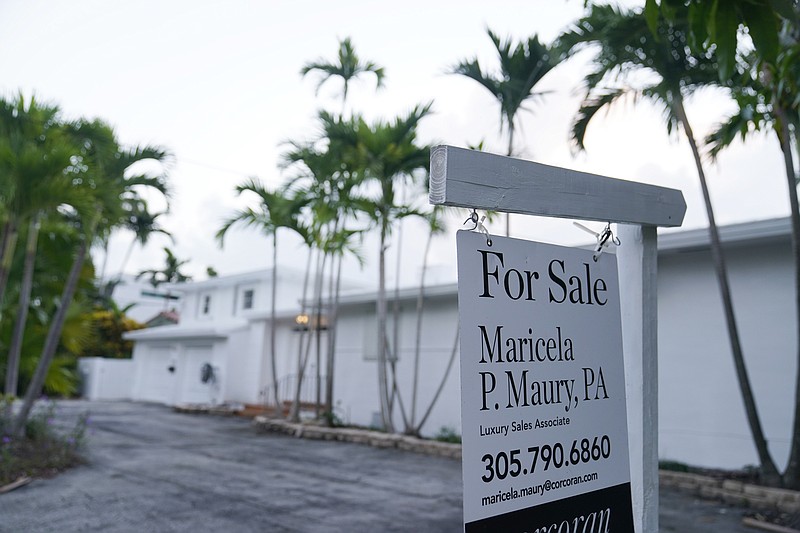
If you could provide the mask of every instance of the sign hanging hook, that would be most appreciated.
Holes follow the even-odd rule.
[[[486,215],[484,215],[479,218],[477,211],[473,208],[469,216],[464,222],[465,225],[469,222],[473,222],[474,226],[468,230],[473,231],[477,231],[485,234],[487,241],[487,246],[492,247],[492,240],[487,228],[485,227],[483,223],[486,218]]]
[[[621,242],[619,238],[613,234],[610,222],[606,224],[605,228],[598,233],[584,225],[576,221],[573,224],[583,230],[595,236],[597,244],[594,250],[593,259],[596,262],[607,247],[611,245],[619,246]]]

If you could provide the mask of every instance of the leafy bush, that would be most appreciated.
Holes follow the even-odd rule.
[[[80,353],[81,357],[97,357],[130,358],[132,353],[133,342],[122,338],[123,334],[132,330],[142,329],[144,325],[126,316],[123,311],[116,310],[96,309],[90,313],[92,328],[94,335]]]
[[[333,411],[326,411],[321,413],[321,417],[325,422],[327,426],[332,427],[341,427],[345,426],[344,420]]]

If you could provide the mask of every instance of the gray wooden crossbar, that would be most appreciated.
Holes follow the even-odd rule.
[[[685,215],[686,205],[682,193],[678,190],[584,173],[517,159],[444,145],[432,148],[429,195],[429,201],[434,204],[545,216],[668,227],[680,226]]]

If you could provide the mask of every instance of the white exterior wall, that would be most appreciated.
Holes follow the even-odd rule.
[[[719,291],[708,251],[662,254],[659,260],[659,434],[660,457],[700,466],[734,468],[758,463],[746,419],[731,354]],[[786,464],[792,423],[797,351],[792,264],[788,242],[726,247],[733,302],[747,367],[769,447],[779,468]]]
[[[342,308],[338,329],[334,389],[334,400],[337,414],[351,423],[368,426],[381,424],[378,394],[377,340],[374,334],[376,328],[375,303],[346,307]],[[421,351],[418,377],[417,422],[424,415],[445,372],[455,339],[458,320],[455,294],[427,300],[423,317]],[[416,329],[416,301],[412,299],[403,301],[400,314],[400,346],[397,364],[398,385],[405,409],[410,416],[413,382]],[[460,395],[458,354],[457,354],[443,389],[422,431],[425,435],[434,435],[445,426],[460,433]],[[404,428],[399,406],[396,404],[394,422],[399,431]],[[389,325],[389,337],[393,339],[393,326]]]
[[[265,362],[262,353],[263,323],[250,323],[249,327],[236,332],[230,335],[229,339],[220,355],[220,364],[224,370],[225,393],[224,397],[226,402],[234,402],[255,404],[261,402],[259,393],[261,385],[260,379],[261,365]]]
[[[83,382],[83,396],[90,400],[118,400],[131,398],[133,382],[132,377],[133,363],[132,359],[111,359],[96,357],[79,359],[79,369]]]

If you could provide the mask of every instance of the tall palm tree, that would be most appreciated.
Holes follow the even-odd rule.
[[[317,87],[317,92],[326,81],[334,77],[341,78],[343,84],[342,97],[342,110],[340,114],[344,114],[344,107],[346,102],[351,81],[363,74],[368,73],[374,74],[377,88],[382,87],[385,75],[384,68],[371,61],[362,61],[355,51],[350,38],[348,37],[339,41],[339,48],[337,57],[332,63],[323,58],[305,64],[301,70],[301,75],[305,76],[313,71],[321,74]]]
[[[402,218],[421,214],[409,205],[398,205],[396,195],[397,184],[402,180],[413,179],[418,170],[426,170],[429,163],[429,147],[417,144],[417,129],[421,121],[430,112],[431,104],[417,106],[405,115],[388,122],[380,120],[370,125],[362,117],[356,117],[351,120],[352,127],[330,132],[332,142],[342,147],[347,161],[355,168],[359,168],[365,183],[373,193],[371,197],[360,200],[360,208],[379,230],[378,292],[376,305],[378,378],[382,420],[386,430],[393,430],[392,406],[395,389],[389,386],[390,374],[394,382],[394,358],[389,362],[387,346],[386,250],[393,225]]]
[[[20,225],[26,223],[38,212],[54,209],[74,195],[71,184],[62,173],[68,165],[72,147],[63,137],[59,107],[41,103],[34,97],[27,98],[20,94],[11,101],[0,99],[0,172],[3,176],[4,190],[0,195],[4,245],[0,253],[0,305],[3,299]]]
[[[525,109],[525,102],[540,97],[545,93],[536,91],[536,86],[557,63],[549,46],[540,42],[537,35],[514,44],[512,39],[501,40],[490,28],[486,30],[494,46],[499,62],[499,72],[493,73],[485,70],[480,64],[477,58],[460,62],[449,71],[454,74],[460,74],[476,81],[493,95],[500,105],[501,129],[504,124],[508,133],[508,156],[514,155],[514,139],[517,126],[516,119],[519,111]],[[506,213],[506,236],[510,235],[510,216]]]
[[[309,229],[312,244],[320,253],[322,266],[328,264],[328,306],[326,380],[326,413],[331,414],[333,389],[337,308],[341,285],[341,271],[344,255],[351,255],[363,263],[358,243],[367,227],[357,219],[361,208],[369,202],[363,196],[363,172],[355,152],[357,121],[321,111],[318,115],[322,133],[317,140],[309,143],[292,143],[291,148],[283,156],[284,168],[295,170],[296,174],[289,182],[289,187],[308,198]],[[316,309],[318,314],[322,311],[322,289],[318,285]],[[318,280],[327,274],[318,272]]]
[[[278,229],[288,228],[304,236],[306,229],[299,223],[300,210],[307,204],[307,199],[298,195],[290,195],[284,190],[271,191],[255,178],[251,178],[236,187],[237,194],[248,192],[256,195],[259,203],[256,208],[244,208],[237,211],[226,220],[216,236],[222,246],[226,233],[235,225],[258,228],[264,235],[272,238],[272,257],[273,267],[271,279],[270,328],[270,360],[272,379],[273,398],[276,407],[280,413],[278,390],[276,336],[276,306],[278,275],[277,253],[278,249]]]
[[[790,206],[790,220],[792,231],[791,243],[794,260],[795,288],[795,306],[800,311],[800,207],[797,190],[798,181],[793,159],[798,150],[800,119],[795,103],[800,101],[800,86],[798,86],[796,73],[800,68],[797,54],[800,50],[800,28],[796,21],[791,24],[787,22],[782,33],[783,49],[772,63],[752,52],[740,56],[736,74],[730,78],[730,89],[738,108],[706,139],[710,147],[710,153],[714,158],[738,136],[744,141],[754,131],[773,131],[778,141],[783,155],[785,175]],[[795,406],[791,448],[786,470],[783,475],[783,485],[795,489],[800,487],[800,374],[799,370],[795,391]],[[800,318],[797,319],[796,332],[800,339]]]
[[[65,222],[72,225],[81,235],[69,273],[65,279],[59,304],[51,320],[43,349],[19,412],[13,423],[12,432],[17,435],[22,431],[35,401],[39,396],[51,363],[55,354],[90,246],[99,236],[109,232],[123,220],[126,202],[136,201],[139,197],[139,189],[144,186],[166,191],[166,175],[129,174],[129,167],[143,159],[156,159],[164,153],[160,150],[153,151],[136,148],[130,150],[121,148],[111,127],[99,120],[81,121],[70,127],[70,135],[79,142],[80,148],[74,156],[69,171],[71,177],[70,186],[82,196],[64,214]]]
[[[746,369],[731,296],[726,265],[700,152],[685,109],[685,99],[698,89],[712,85],[717,81],[717,64],[710,54],[693,54],[688,44],[688,23],[685,18],[676,17],[672,22],[659,18],[656,34],[651,31],[642,13],[606,5],[591,5],[587,15],[575,23],[573,28],[559,38],[561,49],[568,55],[591,45],[597,48],[592,71],[585,78],[587,92],[572,128],[572,140],[583,150],[587,126],[597,113],[627,95],[646,98],[663,108],[669,133],[681,126],[689,143],[700,183],[708,219],[712,258],[720,291],[733,359],[744,403],[746,413],[764,477],[773,481],[778,478],[778,471],[769,453]]]
[[[131,210],[127,217],[125,228],[133,232],[134,234],[126,252],[119,270],[120,276],[124,271],[126,266],[130,259],[133,249],[137,243],[143,247],[147,245],[151,236],[157,233],[167,236],[174,245],[175,239],[170,232],[159,225],[158,218],[164,215],[166,212],[153,212],[149,211],[146,204],[142,205],[135,205]]]
[[[5,387],[6,394],[16,395],[22,339],[27,319],[32,289],[35,258],[41,217],[45,212],[54,210],[61,205],[73,203],[79,196],[66,171],[77,148],[66,138],[57,106],[39,104],[35,98],[27,99],[20,94],[12,104],[14,112],[4,118],[0,127],[0,171],[9,181],[9,188],[4,199],[5,224],[8,229],[5,252],[0,270],[0,294],[5,291],[20,224],[27,224],[27,240],[21,285],[7,361]]]

